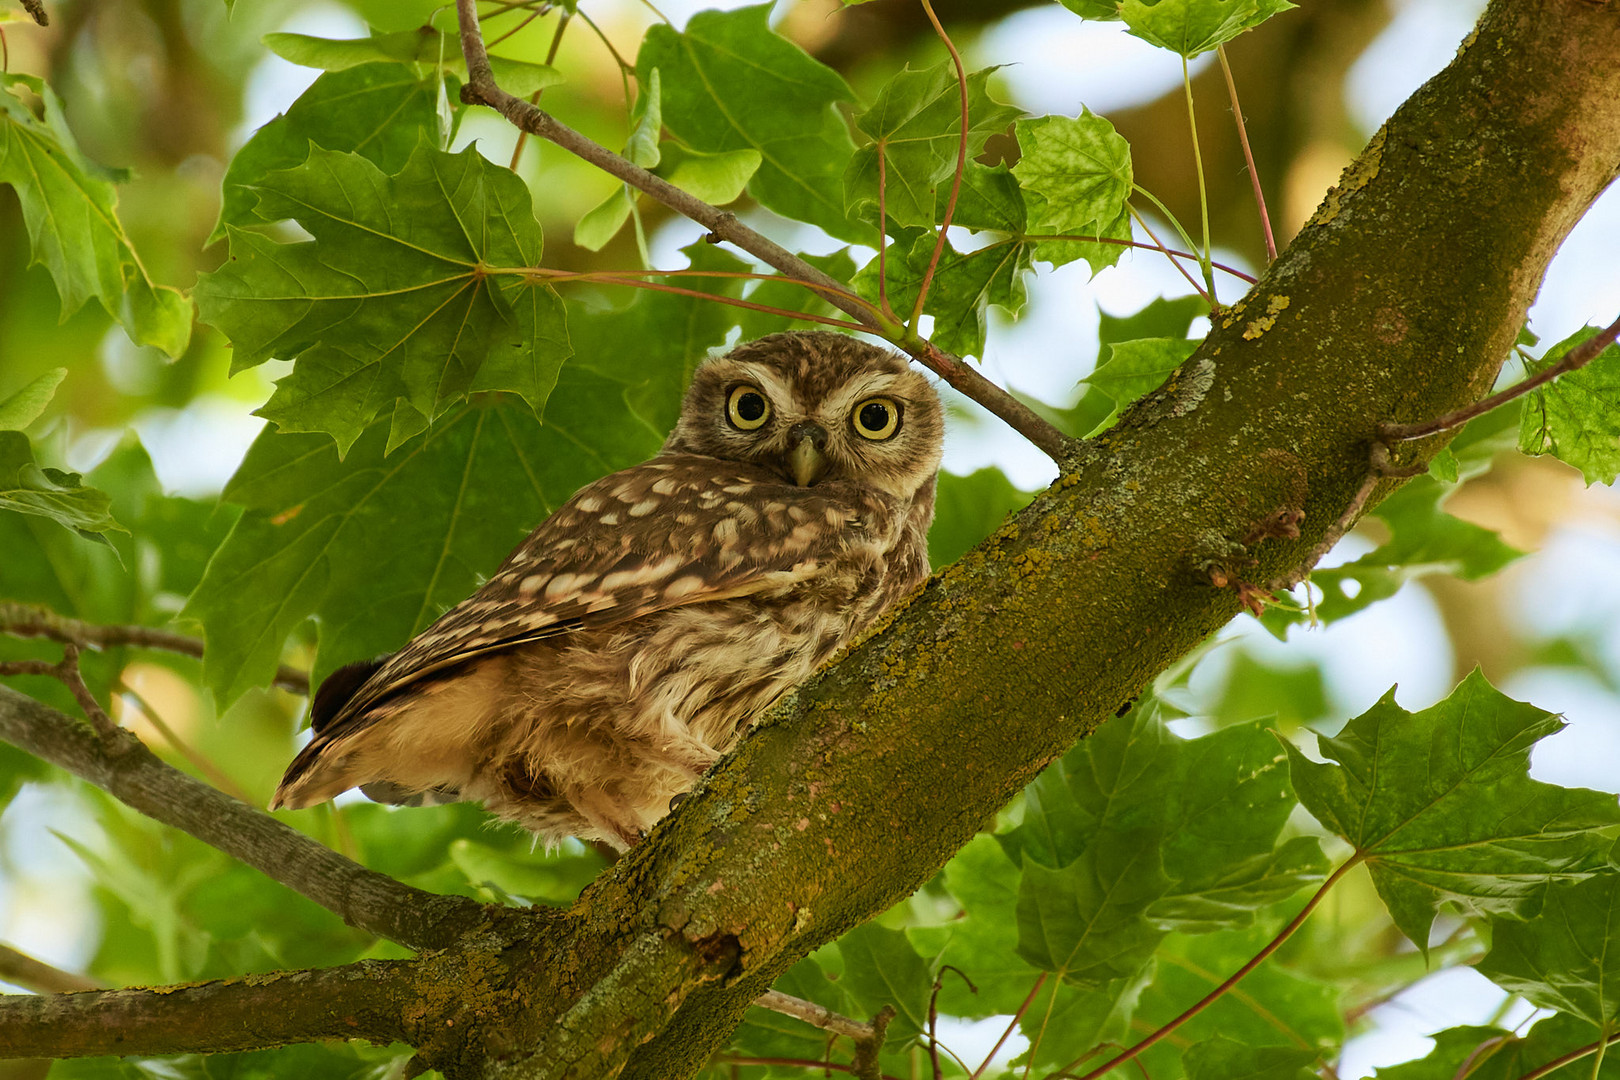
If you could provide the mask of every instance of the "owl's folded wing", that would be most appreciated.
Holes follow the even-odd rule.
[[[345,699],[314,710],[317,735],[330,736],[365,725],[360,718],[368,707],[433,674],[479,656],[580,629],[610,626],[669,608],[789,588],[820,573],[827,559],[848,549],[850,543],[879,542],[890,510],[880,497],[835,486],[821,489],[795,487],[762,470],[701,457],[667,456],[615,473],[581,490],[535,530],[475,595],[455,606],[378,667]]]

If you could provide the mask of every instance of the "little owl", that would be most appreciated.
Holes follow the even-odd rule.
[[[342,668],[323,683],[312,704],[313,740],[292,760],[271,807],[308,807],[355,786],[383,802],[475,800],[551,842],[570,835],[623,848],[636,842],[763,711],[924,579],[943,429],[942,407],[927,380],[899,356],[837,333],[773,334],[697,366],[676,428],[654,459],[590,483],[537,527],[480,589],[391,656]]]

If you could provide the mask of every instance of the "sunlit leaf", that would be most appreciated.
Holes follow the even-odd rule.
[[[55,522],[87,538],[105,541],[104,533],[124,529],[111,515],[111,498],[106,493],[84,484],[80,474],[36,465],[29,438],[17,430],[0,430],[0,510],[39,516]]]
[[[424,147],[415,152],[402,172],[390,178],[361,155],[313,150],[304,165],[262,178],[255,212],[265,220],[295,219],[315,237],[312,241],[283,244],[263,235],[230,228],[231,258],[221,269],[200,279],[195,293],[205,319],[226,332],[234,345],[233,371],[276,358],[297,360],[261,412],[286,432],[326,431],[346,450],[378,414],[395,416],[389,450],[418,431],[471,389],[513,390],[540,409],[568,350],[561,303],[552,291],[521,272],[540,262],[540,235],[523,181],[469,149],[455,156]],[[504,377],[495,381],[483,370],[490,361]]]
[[[332,72],[378,62],[414,63],[466,78],[466,66],[457,38],[424,28],[376,35],[358,39],[330,39],[295,33],[273,33],[265,36],[264,43],[270,50],[291,63]],[[563,81],[562,75],[549,65],[512,59],[491,54],[491,70],[502,89],[523,98]]]
[[[1133,177],[1129,146],[1108,121],[1084,109],[1079,117],[1047,116],[1020,120],[1014,125],[1023,156],[1012,169],[1020,184],[1028,210],[1030,233],[1129,238],[1130,230],[1125,204],[1132,191]],[[1035,256],[1059,266],[1084,257],[1094,272],[1117,261],[1122,249],[1070,240],[1041,242]]]
[[[47,371],[0,402],[0,431],[22,432],[45,411],[59,386],[67,374],[67,369],[58,367]]]
[[[1620,345],[1610,344],[1582,368],[1563,374],[1545,386],[1526,394],[1522,402],[1519,439],[1519,450],[1532,455],[1551,454],[1580,470],[1587,484],[1599,483],[1612,484],[1620,473],[1620,379]],[[1556,363],[1573,348],[1597,335],[1598,328],[1589,326],[1550,348],[1535,367],[1538,371]]]
[[[1492,919],[1490,952],[1477,964],[1478,970],[1504,988],[1540,1006],[1572,1015],[1611,1032],[1620,1026],[1620,950],[1609,947],[1620,938],[1620,871],[1611,870],[1582,881],[1550,887],[1539,917],[1528,921]]]
[[[727,11],[703,11],[692,17],[683,32],[657,23],[646,32],[637,61],[637,72],[644,85],[655,67],[661,72],[663,125],[685,146],[708,154],[756,150],[762,161],[748,189],[765,206],[789,218],[816,224],[839,239],[869,241],[871,231],[846,217],[839,181],[855,148],[835,105],[855,99],[842,77],[769,29],[770,3]]]
[[[1427,948],[1429,928],[1440,902],[1451,901],[1468,911],[1528,919],[1536,914],[1551,882],[1578,882],[1611,869],[1608,849],[1620,827],[1620,809],[1613,795],[1546,784],[1528,777],[1529,751],[1536,742],[1566,726],[1557,716],[1499,694],[1476,670],[1447,699],[1426,710],[1411,714],[1394,703],[1393,691],[1334,737],[1319,739],[1320,752],[1337,764],[1315,763],[1287,744],[1294,784],[1302,803],[1320,822],[1355,846],[1398,927],[1421,949]]]
[[[856,117],[856,125],[873,143],[857,151],[843,177],[845,201],[852,214],[876,209],[879,198],[879,154],[883,157],[884,212],[902,226],[933,227],[943,210],[961,146],[962,118],[961,90],[953,63],[945,61],[920,71],[902,69],[883,87],[872,107]],[[994,67],[969,74],[967,81],[969,125],[966,156],[971,159],[981,152],[987,138],[1004,130],[1021,111],[989,97],[986,83]]]
[[[117,193],[113,182],[126,176],[93,164],[82,155],[66,123],[59,97],[41,80],[31,76],[0,72],[0,181],[15,189],[32,246],[32,261],[47,267],[58,290],[65,319],[93,296],[120,323],[136,344],[156,346],[174,358],[184,353],[189,343],[193,314],[190,302],[175,289],[154,283],[142,265],[117,214]],[[43,103],[37,113],[29,98]]]
[[[219,220],[208,242],[225,237],[227,225],[256,224],[254,187],[272,173],[300,165],[306,160],[312,143],[326,150],[359,153],[387,174],[400,172],[419,143],[443,148],[446,132],[440,131],[436,79],[422,77],[409,67],[398,63],[369,63],[320,75],[286,111],[260,128],[232,158],[222,182],[222,202]]]
[[[1120,0],[1118,14],[1133,35],[1189,58],[1214,49],[1279,13],[1298,6],[1286,0]]]

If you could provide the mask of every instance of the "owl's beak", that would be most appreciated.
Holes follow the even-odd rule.
[[[799,440],[787,456],[789,469],[796,484],[806,488],[827,470],[828,461],[818,443],[825,442],[826,432],[817,425],[797,425],[793,434],[800,434]],[[815,429],[800,432],[799,427]]]

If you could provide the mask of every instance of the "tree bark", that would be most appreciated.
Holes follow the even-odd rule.
[[[484,924],[412,967],[406,1014],[426,1060],[453,1078],[678,1078],[692,1075],[725,1041],[753,999],[794,961],[917,889],[1032,777],[1239,610],[1238,594],[1210,578],[1260,584],[1299,570],[1369,473],[1369,449],[1379,423],[1424,420],[1479,398],[1492,384],[1558,243],[1620,169],[1620,4],[1610,0],[1495,0],[1454,62],[1398,110],[1251,294],[1224,314],[1191,360],[1103,436],[1076,449],[1058,482],[832,667],[788,697],[668,820],[589,888],[571,912],[521,933]],[[1300,539],[1247,541],[1277,511],[1305,513]],[[1405,446],[1402,462],[1426,459],[1446,438]]]

